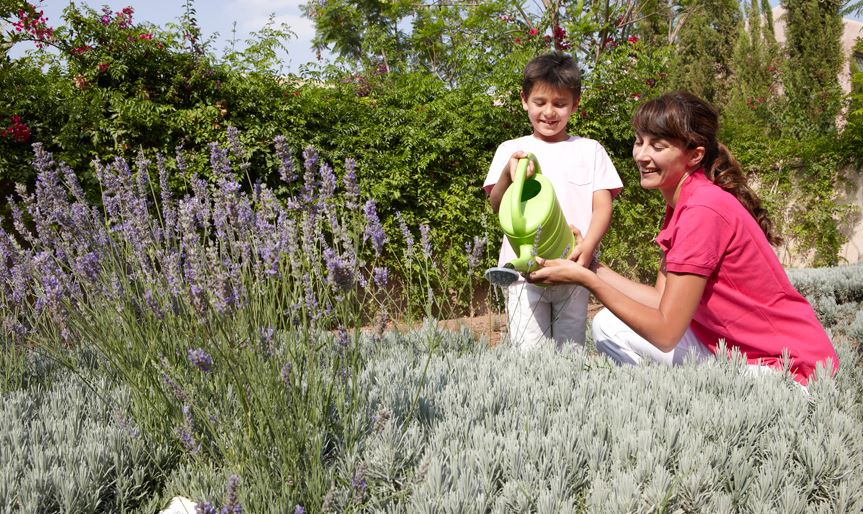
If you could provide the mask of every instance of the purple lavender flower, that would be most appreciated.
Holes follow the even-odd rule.
[[[136,176],[136,182],[137,192],[140,197],[147,197],[149,194],[149,175],[148,170],[150,162],[146,157],[143,150],[139,150],[136,160],[137,173]]]
[[[537,228],[531,251],[531,255],[536,256],[537,254],[537,250],[541,240],[542,229],[543,229],[542,225],[538,225]]]
[[[82,255],[77,256],[73,265],[73,270],[77,275],[82,277],[91,283],[95,283],[101,270],[99,253],[92,251]]]
[[[68,165],[61,163],[60,170],[64,179],[66,188],[70,191],[77,202],[84,204],[87,202],[85,194],[75,173]]]
[[[360,192],[357,181],[356,170],[356,161],[352,158],[347,158],[345,161],[345,169],[346,171],[343,180],[345,191],[345,205],[347,209],[352,210],[357,208]]]
[[[295,506],[294,513],[295,514],[305,514],[305,512],[306,512],[304,507],[298,504]]]
[[[405,257],[409,260],[412,258],[414,250],[414,245],[415,241],[407,225],[401,212],[397,210],[396,216],[403,238],[405,242]]]
[[[213,363],[212,357],[206,353],[204,349],[200,348],[188,349],[188,359],[191,363],[193,365],[203,372],[208,372],[212,369]]]
[[[230,150],[234,157],[241,161],[245,159],[245,150],[239,136],[239,132],[237,128],[229,125],[226,131],[226,135],[229,145]]]
[[[239,501],[237,492],[240,483],[240,479],[237,475],[233,474],[228,477],[226,488],[226,494],[224,504],[220,514],[242,514],[243,509]]]
[[[283,383],[286,388],[290,388],[291,384],[292,366],[291,362],[286,362],[283,366],[280,373],[281,379]]]
[[[65,282],[65,273],[61,270],[52,254],[47,251],[41,251],[33,259],[36,274],[40,279],[41,290],[39,291],[36,306],[37,312],[45,308],[57,308],[65,296],[66,291]]]
[[[319,157],[315,148],[309,145],[303,152],[304,160],[303,189],[301,196],[301,200],[305,205],[310,206],[314,204],[314,194],[317,187],[316,173],[318,164]]]
[[[279,135],[274,138],[274,143],[276,154],[280,158],[279,175],[282,181],[286,183],[290,183],[297,179],[295,168],[294,160],[289,149],[288,149],[285,137],[281,135]]]
[[[204,501],[202,502],[197,502],[195,508],[196,514],[219,514],[218,510],[208,501]]]
[[[187,403],[182,406],[183,420],[182,424],[176,427],[176,434],[182,446],[189,452],[194,455],[200,451],[201,447],[200,443],[194,438],[194,419],[192,415],[190,406]]]
[[[316,168],[319,158],[317,151],[313,146],[307,146],[303,153],[304,161],[304,166],[307,171],[311,170],[313,173]]]
[[[473,236],[473,243],[469,242],[465,244],[466,251],[469,268],[469,273],[472,273],[480,264],[487,241],[487,237]]]
[[[350,342],[350,338],[348,333],[346,329],[343,325],[339,325],[337,332],[336,342],[338,347],[343,350],[349,346]]]
[[[273,327],[259,327],[259,336],[262,343],[266,344],[270,344],[273,339],[275,331]]]
[[[318,202],[323,203],[330,200],[334,197],[337,184],[337,178],[331,166],[326,163],[322,163],[319,169],[319,171],[321,178],[321,191]]]
[[[381,223],[376,210],[376,205],[374,200],[369,199],[364,206],[364,212],[366,223],[364,230],[363,241],[371,240],[373,248],[377,257],[380,257],[384,245],[388,240]]]
[[[348,291],[353,287],[356,280],[356,261],[351,254],[343,255],[338,255],[334,249],[328,247],[324,249],[323,256],[327,271],[327,281],[335,291],[340,292]]]
[[[428,260],[430,260],[432,256],[432,247],[430,237],[430,229],[429,225],[425,224],[421,224],[419,228],[421,237],[421,246],[423,253],[424,257]]]
[[[367,467],[364,462],[357,469],[352,478],[351,484],[352,490],[352,497],[355,504],[361,504],[364,499],[367,486],[365,477],[367,469]]]
[[[210,164],[216,178],[222,178],[231,175],[230,161],[227,150],[221,147],[216,142],[212,142],[208,145],[210,152]]]
[[[178,145],[175,149],[175,161],[177,165],[178,170],[182,176],[187,172],[187,165],[183,151],[182,145]]]
[[[169,182],[169,174],[166,166],[164,157],[160,153],[156,155],[157,168],[159,175],[159,184],[161,199],[161,205],[164,228],[164,240],[167,246],[172,243],[176,229],[177,219],[176,209],[173,200]]]
[[[375,267],[373,270],[373,279],[376,285],[382,288],[387,286],[388,282],[388,269],[385,265],[384,267]]]

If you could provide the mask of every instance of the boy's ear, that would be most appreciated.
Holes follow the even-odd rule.
[[[575,98],[573,106],[573,111],[575,111],[577,110],[580,103],[581,96],[579,94],[579,96]]]

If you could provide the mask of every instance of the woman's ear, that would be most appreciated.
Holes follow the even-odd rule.
[[[695,168],[700,166],[704,157],[705,153],[705,148],[702,146],[698,146],[691,150],[690,158],[688,163],[690,168]]]

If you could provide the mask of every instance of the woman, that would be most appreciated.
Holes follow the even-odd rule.
[[[649,101],[639,107],[632,121],[636,135],[633,151],[643,188],[660,190],[667,205],[664,223],[656,241],[664,252],[655,286],[634,283],[600,264],[589,269],[569,260],[538,260],[543,267],[529,275],[532,282],[544,284],[575,283],[586,286],[606,308],[594,317],[593,330],[597,348],[620,363],[638,364],[642,358],[678,365],[690,351],[702,360],[716,353],[719,341],[724,340],[728,349],[737,347],[751,365],[783,370],[785,352],[790,358],[790,370],[799,383],[806,386],[818,363],[838,370],[838,360],[834,348],[810,305],[792,286],[770,244],[781,242],[756,195],[747,185],[742,170],[727,148],[717,141],[718,115],[707,102],[688,92],[677,91]]]

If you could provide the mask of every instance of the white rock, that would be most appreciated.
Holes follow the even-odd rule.
[[[195,514],[196,503],[187,498],[180,496],[173,497],[166,509],[159,512],[159,514]]]

